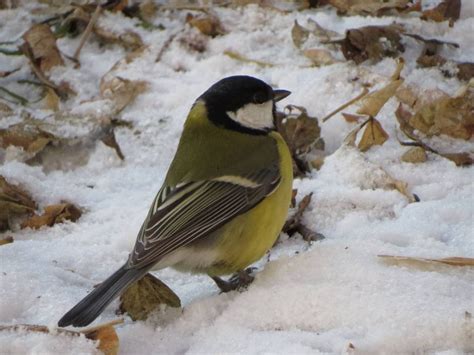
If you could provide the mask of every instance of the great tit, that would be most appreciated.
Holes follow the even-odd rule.
[[[274,90],[263,81],[249,76],[232,76],[223,79],[214,84],[195,101],[187,117],[175,156],[170,166],[163,184],[153,201],[147,216],[139,232],[133,249],[126,263],[63,316],[58,322],[59,326],[85,326],[94,321],[107,305],[119,295],[130,285],[141,278],[149,271],[172,266],[178,270],[209,274],[223,290],[233,289],[232,284],[218,277],[240,271],[262,257],[275,242],[285,221],[290,203],[293,177],[291,155],[283,137],[276,131],[275,114],[275,102],[287,97],[291,92],[284,90]]]

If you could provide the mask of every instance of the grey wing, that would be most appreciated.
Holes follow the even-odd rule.
[[[160,190],[140,231],[133,251],[129,258],[128,267],[139,268],[148,267],[158,262],[161,258],[190,243],[211,233],[235,217],[249,210],[270,194],[278,187],[280,180],[279,168],[275,165],[244,177],[229,175],[210,180],[185,183],[172,188],[165,187]]]

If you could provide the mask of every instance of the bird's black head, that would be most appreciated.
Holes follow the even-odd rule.
[[[204,101],[207,109],[210,121],[219,126],[230,129],[252,134],[265,134],[274,129],[275,129],[275,102],[284,98],[291,93],[285,90],[274,90],[264,82],[253,77],[247,76],[232,76],[223,79],[214,84],[203,94],[197,99]]]

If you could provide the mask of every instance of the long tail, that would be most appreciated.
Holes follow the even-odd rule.
[[[125,264],[124,265],[97,287],[81,301],[64,315],[58,322],[58,326],[63,327],[70,325],[78,327],[85,326],[94,321],[105,308],[110,303],[126,288],[132,283],[146,274],[147,269],[127,269]]]

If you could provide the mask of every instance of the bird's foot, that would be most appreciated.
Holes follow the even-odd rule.
[[[240,271],[231,276],[229,280],[224,280],[216,276],[211,277],[220,289],[222,293],[229,292],[235,290],[239,290],[247,288],[254,280],[254,276],[251,274],[257,269],[253,267],[248,268]]]

